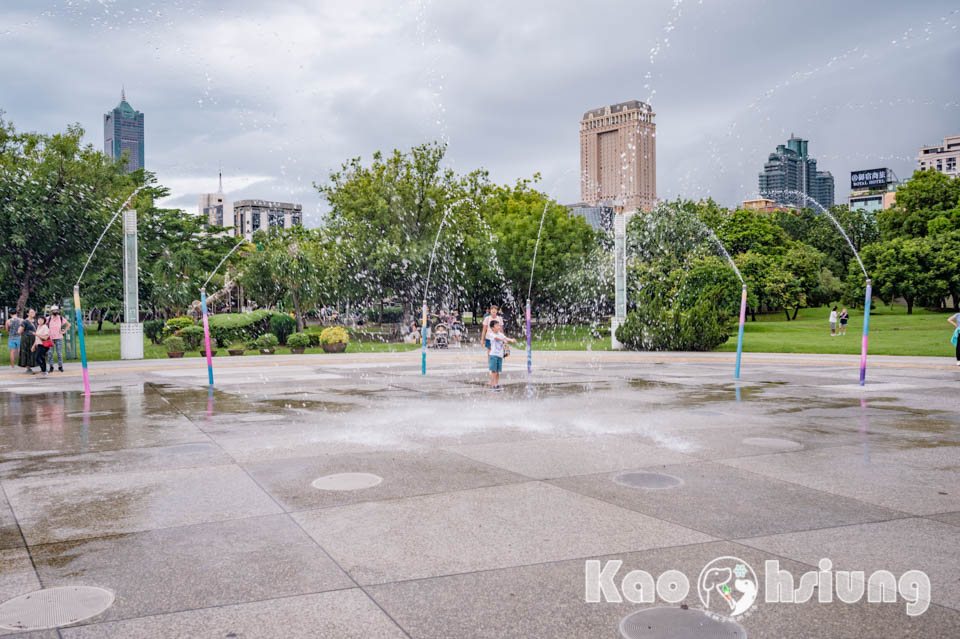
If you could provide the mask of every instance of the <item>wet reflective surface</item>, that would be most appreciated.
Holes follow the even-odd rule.
[[[487,390],[482,352],[432,355],[427,377],[419,375],[419,354],[259,358],[258,365],[217,363],[215,391],[205,387],[206,369],[181,362],[97,363],[92,369],[94,394],[84,398],[76,369],[42,380],[0,373],[0,601],[44,587],[79,585],[105,587],[117,595],[110,610],[61,633],[65,637],[131,636],[188,637],[270,636],[261,623],[298,625],[324,605],[310,636],[351,636],[344,619],[367,625],[370,636],[455,637],[616,637],[618,621],[642,605],[584,603],[584,558],[619,558],[651,572],[678,568],[695,580],[704,563],[724,553],[746,558],[760,576],[767,557],[794,566],[797,579],[826,555],[843,570],[924,570],[932,580],[931,606],[922,617],[908,618],[903,604],[766,604],[742,623],[750,637],[821,636],[827,626],[831,636],[960,636],[960,372],[927,360],[881,360],[865,390],[856,386],[856,364],[751,355],[737,384],[724,356],[653,357],[636,354],[540,353],[532,376],[525,375],[525,361],[507,362],[501,394]],[[628,471],[668,474],[681,482],[667,490],[642,490],[613,481]],[[317,490],[312,481],[348,473],[369,473],[383,480],[360,490]],[[699,608],[695,586],[685,603]]]

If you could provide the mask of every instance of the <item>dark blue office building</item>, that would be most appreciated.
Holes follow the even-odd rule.
[[[125,172],[129,173],[138,169],[144,168],[144,114],[133,109],[126,99],[124,90],[121,94],[121,102],[110,112],[104,114],[104,149],[107,156],[113,158],[118,158],[127,155]]]

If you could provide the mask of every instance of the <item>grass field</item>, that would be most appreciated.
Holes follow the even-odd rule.
[[[855,354],[860,352],[863,312],[852,309],[846,336],[830,337],[828,323],[829,307],[802,309],[796,320],[787,321],[783,313],[758,316],[756,322],[748,320],[745,326],[744,352]],[[951,356],[955,353],[949,339],[953,329],[946,321],[951,313],[933,313],[918,308],[909,316],[904,307],[879,305],[871,312],[869,350],[870,354],[891,355]],[[543,351],[572,350],[610,350],[610,336],[597,338],[589,326],[565,326],[539,330],[534,326],[533,349]],[[120,358],[119,327],[106,323],[101,333],[91,326],[85,333],[88,359],[92,361],[115,360]],[[347,353],[378,352],[399,352],[417,350],[418,345],[393,343],[375,340],[363,341],[354,340],[348,346]],[[166,347],[145,341],[144,358],[166,358]],[[719,347],[717,351],[734,351],[736,347],[736,332],[729,340]],[[0,346],[0,362],[7,361],[6,338]],[[525,349],[522,335],[514,335],[519,340],[516,349]],[[309,348],[306,353],[323,353],[321,348]],[[184,357],[200,357],[199,352],[187,352]],[[287,347],[280,346],[276,353],[288,353]],[[477,335],[477,327],[470,327],[470,335]],[[256,352],[248,351],[247,356],[253,356]]]
[[[851,310],[846,336],[831,337],[829,331],[829,307],[802,309],[796,320],[787,322],[783,313],[759,316],[757,322],[746,321],[743,347],[745,352],[860,354],[863,319],[863,310]],[[905,307],[876,304],[870,316],[869,354],[885,355],[954,356],[954,348],[950,342],[953,328],[946,320],[952,313],[935,313],[915,308],[913,315],[907,315]],[[736,351],[736,334],[734,334],[718,351]]]

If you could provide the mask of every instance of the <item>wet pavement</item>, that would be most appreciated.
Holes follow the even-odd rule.
[[[0,370],[0,603],[44,587],[81,586],[105,588],[116,596],[108,610],[72,626],[24,633],[0,626],[0,635],[45,639],[111,637],[256,638],[620,638],[619,620],[646,606],[704,608],[697,589],[700,572],[714,557],[733,556],[755,569],[762,596],[739,622],[749,637],[960,637],[960,369],[940,358],[871,358],[867,387],[857,385],[857,357],[746,354],[741,381],[734,383],[730,354],[536,353],[530,377],[521,352],[506,361],[502,393],[487,391],[481,351],[429,353],[427,377],[420,376],[420,353],[217,358],[215,391],[209,392],[201,360],[91,363],[92,396],[84,398],[78,367],[44,379]],[[931,583],[928,608],[920,616],[908,616],[904,591],[885,603],[821,601],[822,591],[804,603],[764,602],[765,561],[774,559],[798,581],[825,557],[840,571],[924,571]],[[628,570],[681,571],[691,588],[683,602],[585,602],[585,560],[623,560],[616,586]],[[374,481],[357,490],[320,490],[314,480],[343,473],[370,473]],[[669,488],[640,488],[614,480],[625,471],[656,472],[676,478]]]

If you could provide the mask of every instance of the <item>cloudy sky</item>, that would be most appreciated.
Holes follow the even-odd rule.
[[[102,148],[102,118],[119,100],[122,84],[132,105],[146,114],[146,164],[173,193],[167,204],[195,211],[198,193],[215,190],[217,169],[222,165],[225,190],[235,199],[251,197],[302,202],[311,226],[320,222],[324,207],[312,185],[348,158],[439,139],[449,143],[448,163],[459,172],[483,167],[501,184],[541,172],[542,187],[564,203],[579,200],[578,120],[588,108],[634,99],[649,101],[657,112],[658,193],[661,198],[710,196],[727,205],[757,194],[757,174],[768,153],[793,133],[810,140],[811,154],[837,178],[837,199],[846,198],[850,170],[890,166],[902,179],[912,172],[918,147],[960,132],[960,0],[891,1],[885,0],[593,0],[419,0],[5,0],[0,7],[0,107],[19,129],[53,132],[79,121],[90,142]]]

